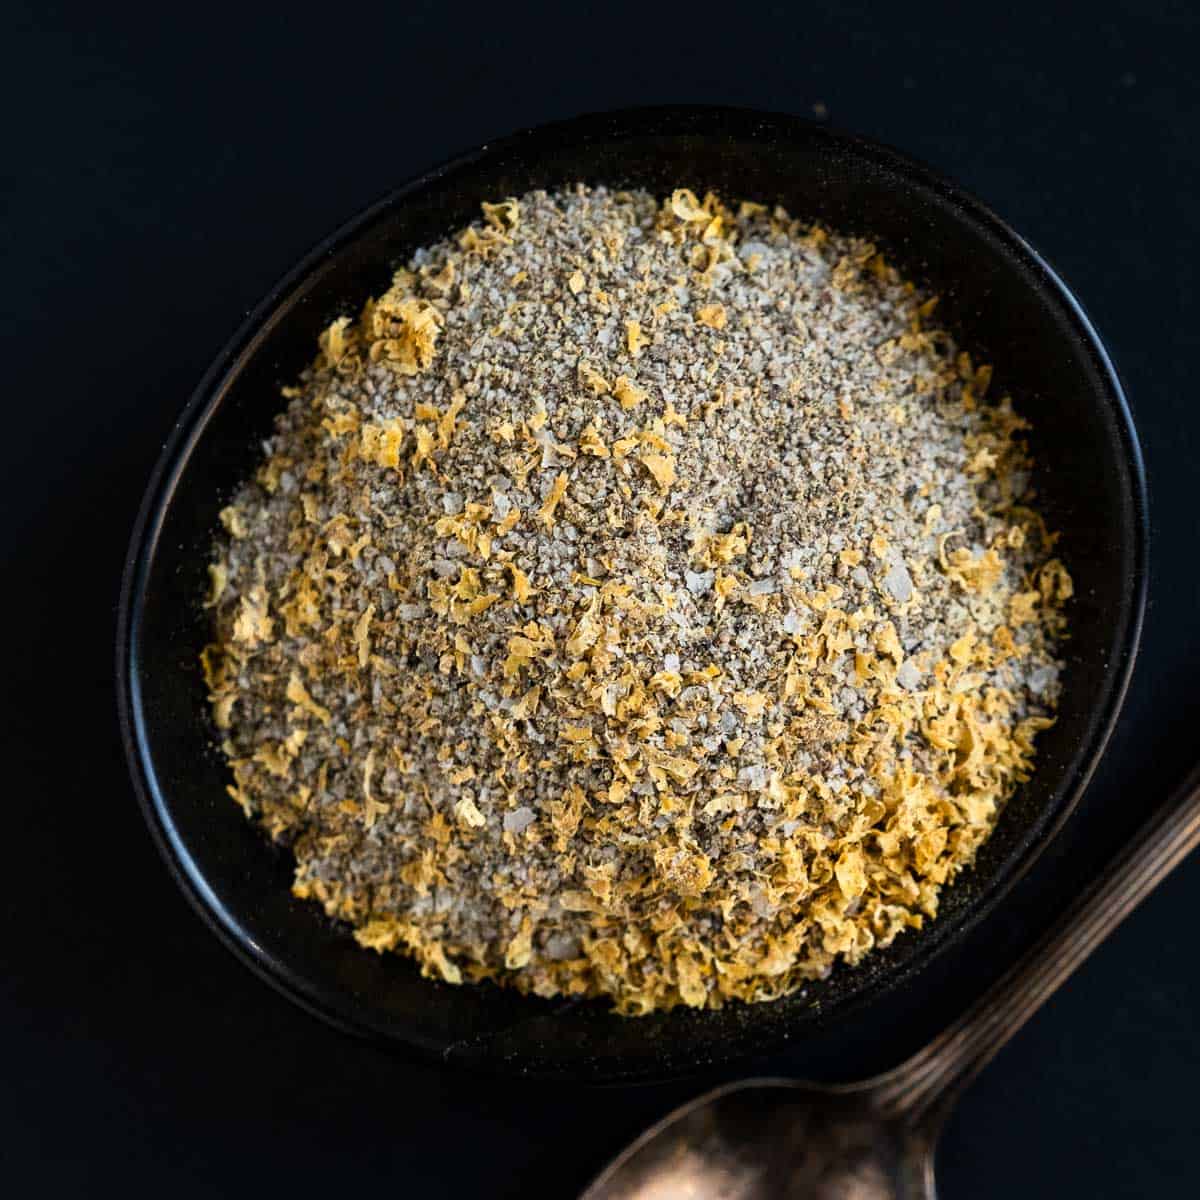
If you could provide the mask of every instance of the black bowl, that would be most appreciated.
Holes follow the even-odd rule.
[[[1140,630],[1147,574],[1146,498],[1139,448],[1118,377],[1093,327],[1061,280],[1016,233],[959,188],[888,149],[790,117],[710,108],[671,108],[589,116],[523,133],[469,153],[400,188],[324,241],[260,303],[211,368],[183,413],[152,478],[132,540],[122,595],[118,651],[120,710],[131,768],[148,821],[180,884],[209,924],[245,963],[303,1007],[339,1026],[457,1063],[532,1074],[597,1079],[660,1079],[846,1025],[866,1001],[911,985],[921,967],[991,910],[1039,854],[1078,801],[1109,735],[1124,694]],[[391,270],[411,252],[476,217],[481,201],[580,181],[668,190],[681,185],[784,205],[795,214],[871,236],[904,271],[942,296],[939,315],[1032,420],[1040,499],[1078,586],[1059,723],[1041,737],[1037,772],[1008,805],[973,869],[946,891],[938,920],[794,997],[767,1004],[622,1020],[596,1002],[544,1002],[488,986],[454,988],[422,979],[408,960],[364,952],[309,904],[289,896],[290,864],[230,802],[197,662],[209,625],[197,599],[205,592],[205,567],[223,499],[252,471],[280,404],[279,391],[310,360],[320,328],[387,286]]]

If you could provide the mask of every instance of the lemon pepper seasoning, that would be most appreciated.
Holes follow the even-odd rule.
[[[491,978],[540,994],[606,995],[622,1013],[777,997],[936,916],[939,889],[969,865],[1007,798],[1032,767],[1035,733],[1051,722],[1069,576],[1029,498],[1022,422],[1006,400],[989,401],[992,379],[931,322],[935,302],[906,284],[873,246],[747,203],[735,210],[681,188],[666,199],[584,187],[485,205],[483,221],[414,256],[386,294],[332,323],[280,419],[261,469],[229,506],[210,575],[215,637],[203,662],[238,804],[297,857],[295,891],[351,925],[363,946],[411,954],[427,973],[455,984]]]

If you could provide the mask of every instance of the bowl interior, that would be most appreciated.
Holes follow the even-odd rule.
[[[1144,580],[1144,510],[1137,447],[1115,376],[1085,319],[1051,272],[993,216],[924,170],[885,150],[793,119],[718,110],[656,110],[588,118],[516,136],[442,167],[366,212],[322,246],[263,303],[202,383],[152,484],[129,564],[120,655],[129,750],[151,821],[189,896],[249,964],[309,1008],[348,1028],[393,1039],[447,1059],[535,1073],[611,1078],[659,1077],[766,1048],[786,1034],[794,1039],[849,1019],[860,1002],[914,982],[917,969],[989,908],[1026,868],[1079,796],[1115,716],[1136,642]],[[421,979],[407,960],[362,952],[311,905],[291,899],[289,857],[269,846],[225,794],[226,772],[214,743],[197,659],[209,632],[199,601],[219,508],[254,467],[287,384],[311,358],[320,328],[386,286],[392,269],[416,248],[475,218],[481,201],[580,181],[667,191],[679,186],[785,205],[791,213],[872,237],[902,270],[942,296],[939,316],[979,360],[995,364],[997,384],[1032,421],[1039,496],[1078,587],[1060,720],[1041,737],[1037,774],[1010,803],[973,869],[946,893],[938,921],[797,995],[771,1004],[622,1020],[593,1003],[537,1001],[491,987],[453,988]]]

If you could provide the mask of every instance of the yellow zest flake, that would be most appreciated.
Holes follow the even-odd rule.
[[[214,703],[227,700],[230,706],[236,698],[236,692],[232,690],[232,680],[228,677],[226,657],[221,647],[214,643],[210,643],[204,648],[199,657],[206,686]],[[216,723],[222,727],[226,727],[226,723],[219,718]],[[227,707],[224,715],[228,717]]]
[[[457,239],[458,248],[470,258],[476,257],[484,261],[491,259],[511,244],[511,238],[501,230],[490,224],[481,229],[471,226],[461,232]]]
[[[372,776],[374,768],[374,749],[370,749],[365,759],[363,777],[363,823],[368,830],[372,828],[378,815],[389,811],[390,806],[374,798],[372,792]]]
[[[538,517],[547,528],[553,528],[555,521],[555,512],[567,489],[568,483],[568,475],[564,472],[560,472],[551,487],[538,512]]]
[[[489,593],[478,596],[466,604],[465,614],[469,617],[478,615],[502,598],[498,593]]]
[[[476,829],[483,828],[487,823],[486,819],[473,800],[469,795],[462,798],[455,804],[454,812],[457,823],[463,829]]]
[[[418,426],[415,431],[416,446],[411,457],[412,466],[416,469],[424,463],[433,464],[433,453],[436,447],[436,441],[435,434],[427,426]]]
[[[699,307],[697,317],[701,324],[718,331],[725,328],[727,321],[726,312],[723,306],[717,302]]]
[[[1041,599],[1040,593],[1035,591],[1015,593],[1009,598],[1008,619],[1011,626],[1017,627],[1034,622],[1037,618],[1037,607]]]
[[[518,720],[526,720],[530,718],[536,713],[541,695],[541,687],[535,685],[527,690],[518,702],[511,708],[511,716]]]
[[[456,390],[446,411],[438,420],[438,431],[440,443],[443,449],[448,448],[456,430],[456,418],[466,405],[467,398],[464,392],[460,390]]]
[[[686,416],[679,412],[674,408],[672,403],[668,399],[662,418],[664,427],[671,426],[675,426],[681,429],[686,429],[688,423]]]
[[[999,461],[995,452],[987,446],[979,448],[965,466],[965,472],[970,476],[982,476],[993,470],[997,465]]]
[[[1052,559],[1043,566],[1038,575],[1038,587],[1045,603],[1053,607],[1061,604],[1072,598],[1074,591],[1073,581],[1064,565],[1057,559]]]
[[[683,188],[672,192],[669,202],[671,212],[682,222],[707,224],[711,216],[700,204],[694,192],[689,189]]]
[[[295,753],[286,743],[264,743],[257,747],[253,755],[253,761],[259,764],[271,775],[277,778],[285,779],[289,777]]]
[[[433,527],[437,535],[442,538],[455,537],[471,553],[485,559],[490,556],[492,537],[485,527],[492,513],[489,507],[472,502],[466,505],[462,513],[439,518]],[[511,525],[498,529],[502,534]]]
[[[648,399],[648,393],[625,375],[619,375],[613,386],[613,393],[623,409],[629,410]]]
[[[630,794],[630,783],[618,777],[614,777],[610,784],[604,797],[607,803],[617,805],[623,804]]]
[[[526,604],[532,596],[533,592],[527,574],[513,563],[508,563],[507,568],[511,574],[514,597],[518,604]]]
[[[638,355],[642,347],[647,341],[639,322],[635,320],[628,320],[625,322],[627,346],[629,353],[634,356]]]
[[[208,564],[209,585],[209,593],[203,603],[204,607],[209,608],[216,606],[224,592],[228,582],[228,568],[222,561]]]
[[[407,433],[402,419],[396,418],[378,423],[372,422],[363,425],[361,429],[359,454],[364,460],[385,468],[400,471],[400,452]]]
[[[475,767],[457,767],[446,774],[446,778],[457,787],[467,784],[475,778]]]
[[[266,588],[259,584],[250,588],[247,594],[242,596],[232,631],[233,639],[252,649],[273,639],[273,623],[268,614]]]
[[[840,891],[847,900],[855,900],[865,892],[868,882],[861,849],[855,845],[844,851],[839,858],[835,867],[835,874]]]
[[[716,610],[718,615],[737,588],[738,582],[735,576],[717,571],[714,580],[713,589],[717,597]]]
[[[682,678],[677,671],[663,670],[652,676],[647,685],[650,690],[660,692],[669,697],[675,697],[679,692],[682,686]]]
[[[581,359],[578,364],[577,371],[580,382],[594,395],[598,396],[606,394],[611,390],[609,383],[597,368],[589,362]]]
[[[350,317],[344,316],[334,320],[319,336],[318,342],[324,364],[331,368],[337,368],[351,351],[357,340],[357,332]]]
[[[561,852],[566,846],[577,830],[586,804],[586,797],[580,786],[572,784],[566,788],[561,800],[547,802],[546,807],[551,827],[554,831],[556,848]]]
[[[674,459],[668,455],[660,454],[640,454],[639,459],[651,474],[662,491],[666,492],[672,486],[676,479]]]
[[[949,656],[956,663],[960,665],[967,665],[972,659],[976,642],[976,635],[973,631],[969,631],[950,645],[949,650]]]
[[[321,422],[322,427],[334,438],[357,432],[360,423],[358,411],[351,407],[346,409],[335,411]]]
[[[746,522],[738,522],[728,533],[720,535],[698,531],[695,536],[696,548],[695,555],[707,565],[727,564],[747,553],[751,539],[751,530]]]
[[[944,534],[939,538],[938,545],[939,562],[948,577],[956,582],[968,592],[976,594],[989,592],[1000,581],[1004,571],[1004,563],[994,548],[988,548],[976,557],[969,549],[962,547],[946,552],[945,543],[952,534]]]
[[[406,294],[409,284],[400,272],[393,287],[373,304],[365,317],[372,339],[369,354],[372,361],[386,361],[404,375],[411,376],[427,370],[433,361],[437,341],[444,319],[438,309],[428,302]]]
[[[644,751],[648,769],[652,780],[661,786],[670,780],[684,785],[691,780],[699,769],[699,765],[690,758],[669,754],[652,746],[647,746]]]
[[[577,295],[583,291],[586,286],[586,281],[581,271],[576,269],[568,279],[568,287],[572,294]]]
[[[597,595],[586,607],[565,645],[568,655],[573,658],[579,658],[595,644],[602,631],[602,627],[599,617],[600,601]]]
[[[608,458],[610,454],[609,449],[604,443],[594,422],[588,425],[581,433],[579,441],[580,452],[600,458]]]
[[[481,206],[485,219],[489,225],[505,233],[510,233],[517,228],[520,217],[520,205],[517,199],[510,197],[498,203],[491,203],[483,202]]]
[[[313,699],[304,686],[297,672],[293,672],[289,678],[286,690],[286,698],[298,707],[315,717],[324,725],[329,725],[331,721],[331,715],[328,709],[320,705]]]
[[[756,721],[761,718],[770,701],[770,697],[760,692],[738,692],[733,694],[732,700],[746,715],[749,720]]]
[[[302,576],[292,589],[288,600],[279,606],[279,611],[284,620],[285,631],[289,637],[299,637],[305,629],[318,626],[320,622],[320,609],[319,596],[310,579]]]
[[[702,852],[666,845],[655,852],[654,860],[657,871],[672,890],[685,897],[695,897],[701,895],[711,884],[715,875],[710,861]]]
[[[234,538],[245,538],[248,532],[242,510],[237,505],[230,505],[222,509],[219,514],[219,518],[226,531]]]
[[[358,661],[360,668],[366,668],[370,655],[369,628],[375,613],[375,606],[372,602],[354,624],[353,636],[357,649]]]
[[[533,925],[527,915],[522,918],[520,926],[509,942],[505,952],[504,964],[507,970],[518,970],[527,966],[532,956],[532,933]]]
[[[891,658],[898,668],[904,661],[904,653],[895,626],[892,621],[886,621],[876,634],[874,640],[875,647],[883,654]]]
[[[634,434],[617,439],[612,443],[611,450],[613,459],[619,462],[625,459],[641,443],[638,435]]]

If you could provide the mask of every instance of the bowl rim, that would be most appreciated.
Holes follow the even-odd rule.
[[[1149,579],[1149,502],[1143,457],[1125,389],[1099,332],[1074,293],[1040,253],[985,203],[932,167],[881,142],[791,114],[724,105],[660,105],[591,112],[526,128],[450,157],[401,184],[339,225],[299,259],[247,314],[204,373],[175,422],[153,467],[132,529],[121,580],[116,629],[116,694],[121,737],[138,801],[154,841],[187,900],[222,943],[251,971],[306,1012],[349,1034],[477,1070],[499,1069],[483,1060],[447,1058],[442,1047],[417,1036],[403,1038],[338,1009],[303,977],[259,944],[215,894],[178,831],[152,763],[139,679],[138,642],[150,566],[155,558],[166,513],[191,455],[241,364],[254,354],[276,309],[368,225],[445,175],[467,170],[484,157],[518,150],[532,138],[573,136],[578,140],[624,132],[673,136],[706,132],[705,123],[742,122],[745,133],[756,123],[786,136],[789,130],[820,139],[858,159],[897,173],[952,204],[994,237],[1063,309],[1090,354],[1101,383],[1097,398],[1110,409],[1129,481],[1131,557],[1123,635],[1106,672],[1107,691],[1097,709],[1092,743],[1052,816],[1037,830],[1032,843],[1012,849],[993,880],[944,937],[933,939],[888,973],[887,990],[900,986],[986,919],[1034,865],[1077,808],[1104,753],[1128,691],[1143,627]],[[696,1064],[692,1073],[749,1056],[757,1051],[736,1049]],[[558,1078],[577,1073],[570,1068],[523,1070],[519,1073]],[[868,995],[848,998],[843,1012],[870,1002],[877,989],[867,988]],[[672,1070],[665,1073],[636,1072],[636,1078],[677,1078],[688,1071]],[[781,1045],[786,1033],[765,1039]],[[629,1078],[615,1071],[603,1079]]]

